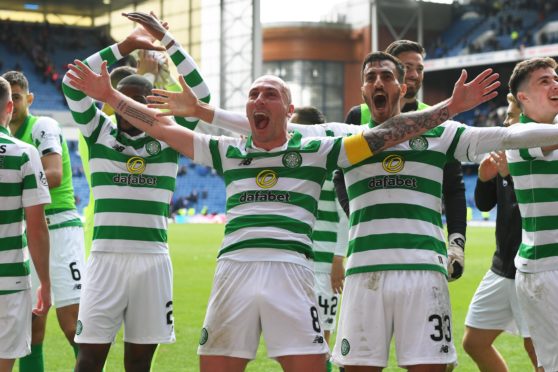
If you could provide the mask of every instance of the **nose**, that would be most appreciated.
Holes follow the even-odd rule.
[[[375,80],[374,81],[374,85],[376,88],[380,88],[383,87],[383,82],[380,76],[376,76]]]

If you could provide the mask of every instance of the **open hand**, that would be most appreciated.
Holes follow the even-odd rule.
[[[122,15],[130,20],[135,22],[142,26],[142,28],[148,32],[151,36],[157,40],[161,40],[165,34],[168,29],[168,23],[160,21],[152,11],[149,14],[141,12],[122,13]]]
[[[163,110],[163,112],[158,113],[157,116],[171,116],[191,117],[195,116],[196,107],[199,101],[195,94],[192,90],[186,83],[183,76],[179,76],[179,82],[182,88],[182,92],[175,92],[159,89],[153,89],[152,92],[154,94],[147,97],[149,102],[148,107]]]
[[[452,96],[448,108],[451,116],[467,111],[481,104],[494,98],[498,94],[496,90],[501,84],[498,80],[500,74],[494,73],[492,69],[486,69],[478,75],[469,83],[465,83],[468,75],[466,70],[462,70],[461,76],[455,84]]]
[[[504,151],[496,151],[488,154],[479,165],[478,174],[479,178],[483,183],[493,178],[498,174],[502,177],[509,175],[509,170],[507,164],[507,159]]]
[[[345,271],[343,263],[343,257],[335,255],[332,263],[331,276],[331,285],[334,293],[341,294],[343,290],[344,281],[345,277]]]
[[[105,101],[113,89],[111,85],[106,61],[103,62],[101,66],[101,74],[98,74],[92,71],[89,67],[79,60],[75,60],[74,63],[68,66],[70,70],[67,74],[71,84],[74,88],[80,90],[90,97],[99,101]]]
[[[45,316],[48,312],[51,306],[50,287],[45,287],[41,285],[37,290],[37,303],[35,307],[32,311],[32,313],[38,316]]]

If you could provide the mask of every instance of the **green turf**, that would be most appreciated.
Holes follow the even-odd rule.
[[[171,225],[169,235],[174,271],[174,312],[177,342],[172,345],[164,345],[160,347],[153,371],[196,371],[198,363],[196,352],[200,330],[202,324],[213,275],[216,254],[223,234],[223,225]],[[490,265],[494,247],[494,230],[490,228],[468,227],[467,239],[465,276],[450,285],[453,311],[453,335],[458,353],[459,361],[458,371],[478,371],[472,360],[464,353],[461,345],[464,319],[469,302],[479,282]],[[46,371],[71,371],[73,366],[73,354],[57,325],[54,312],[50,312],[45,349]],[[528,371],[532,369],[518,337],[504,334],[497,341],[497,346],[510,365],[510,371]],[[280,371],[278,364],[266,358],[265,348],[260,346],[257,359],[248,365],[247,372],[267,372]],[[123,343],[120,335],[111,349],[106,368],[106,372],[123,371]],[[398,371],[393,354],[389,366],[385,371]]]

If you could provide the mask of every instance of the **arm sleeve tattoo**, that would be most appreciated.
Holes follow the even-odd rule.
[[[442,105],[436,106],[426,110],[406,113],[395,116],[387,120],[377,127],[365,130],[364,136],[372,152],[376,153],[386,148],[391,147],[408,139],[423,133],[437,126],[450,118],[449,112],[446,104]]]

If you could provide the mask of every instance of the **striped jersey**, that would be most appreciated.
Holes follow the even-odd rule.
[[[8,130],[0,125],[0,294],[7,294],[31,288],[29,255],[26,236],[24,231],[25,227],[24,220],[24,208],[44,204],[48,204],[51,200],[46,179],[37,150],[28,144],[14,138],[10,137]]]
[[[279,261],[296,263],[310,267],[307,258],[313,258],[312,236],[317,208],[324,180],[330,172],[340,166],[348,166],[350,157],[348,146],[342,138],[319,138],[303,137],[295,131],[283,146],[268,151],[260,149],[253,145],[251,136],[246,139],[208,136],[196,134],[194,142],[194,160],[199,163],[214,167],[224,177],[227,197],[226,207],[227,221],[224,238],[218,257],[242,261]]]
[[[428,270],[437,271],[447,275],[447,256],[441,212],[441,195],[444,165],[450,160],[469,160],[474,157],[482,129],[469,127],[453,121],[447,121],[442,125],[414,138],[390,148],[353,166],[343,169],[350,203],[350,224],[347,268],[346,275],[364,272],[391,270]],[[335,136],[352,134],[364,131],[364,126],[330,123],[322,125],[305,126],[290,124],[289,128],[310,136]]]
[[[551,270],[555,270],[558,266],[558,213],[556,208],[558,204],[558,151],[552,151],[545,155],[539,147],[531,149],[511,150],[506,151],[509,169],[513,179],[516,197],[520,209],[522,224],[522,240],[515,261],[516,269],[522,272],[531,273]],[[519,122],[524,123],[535,122],[522,114]]]
[[[99,251],[133,253],[167,253],[167,229],[170,201],[175,188],[179,157],[178,153],[166,144],[143,133],[135,136],[131,136],[119,130],[106,114],[96,107],[94,101],[82,92],[71,87],[69,79],[66,75],[63,82],[63,91],[74,119],[85,139],[88,146],[92,190],[95,200],[94,222],[92,251]],[[209,92],[198,71],[197,67],[193,61],[176,42],[168,51],[179,72],[201,100],[209,102]],[[99,72],[101,63],[106,60],[109,65],[122,58],[116,43],[87,58],[85,62],[93,71]],[[175,118],[178,123],[193,129],[198,121],[190,118]]]
[[[317,207],[316,221],[312,235],[314,258],[314,271],[322,273],[331,273],[332,264],[334,256],[345,256],[347,248],[348,225],[348,221],[344,212],[338,203],[332,179],[333,174],[331,172],[326,178],[321,191]]]
[[[41,157],[54,153],[59,154],[62,159],[62,177],[60,185],[50,189],[52,203],[45,207],[45,212],[49,229],[53,229],[72,226],[82,226],[81,220],[76,208],[75,202],[74,191],[72,183],[72,171],[69,152],[66,141],[58,124],[54,119],[47,117],[38,117],[29,115],[14,135],[17,138],[36,147]]]

